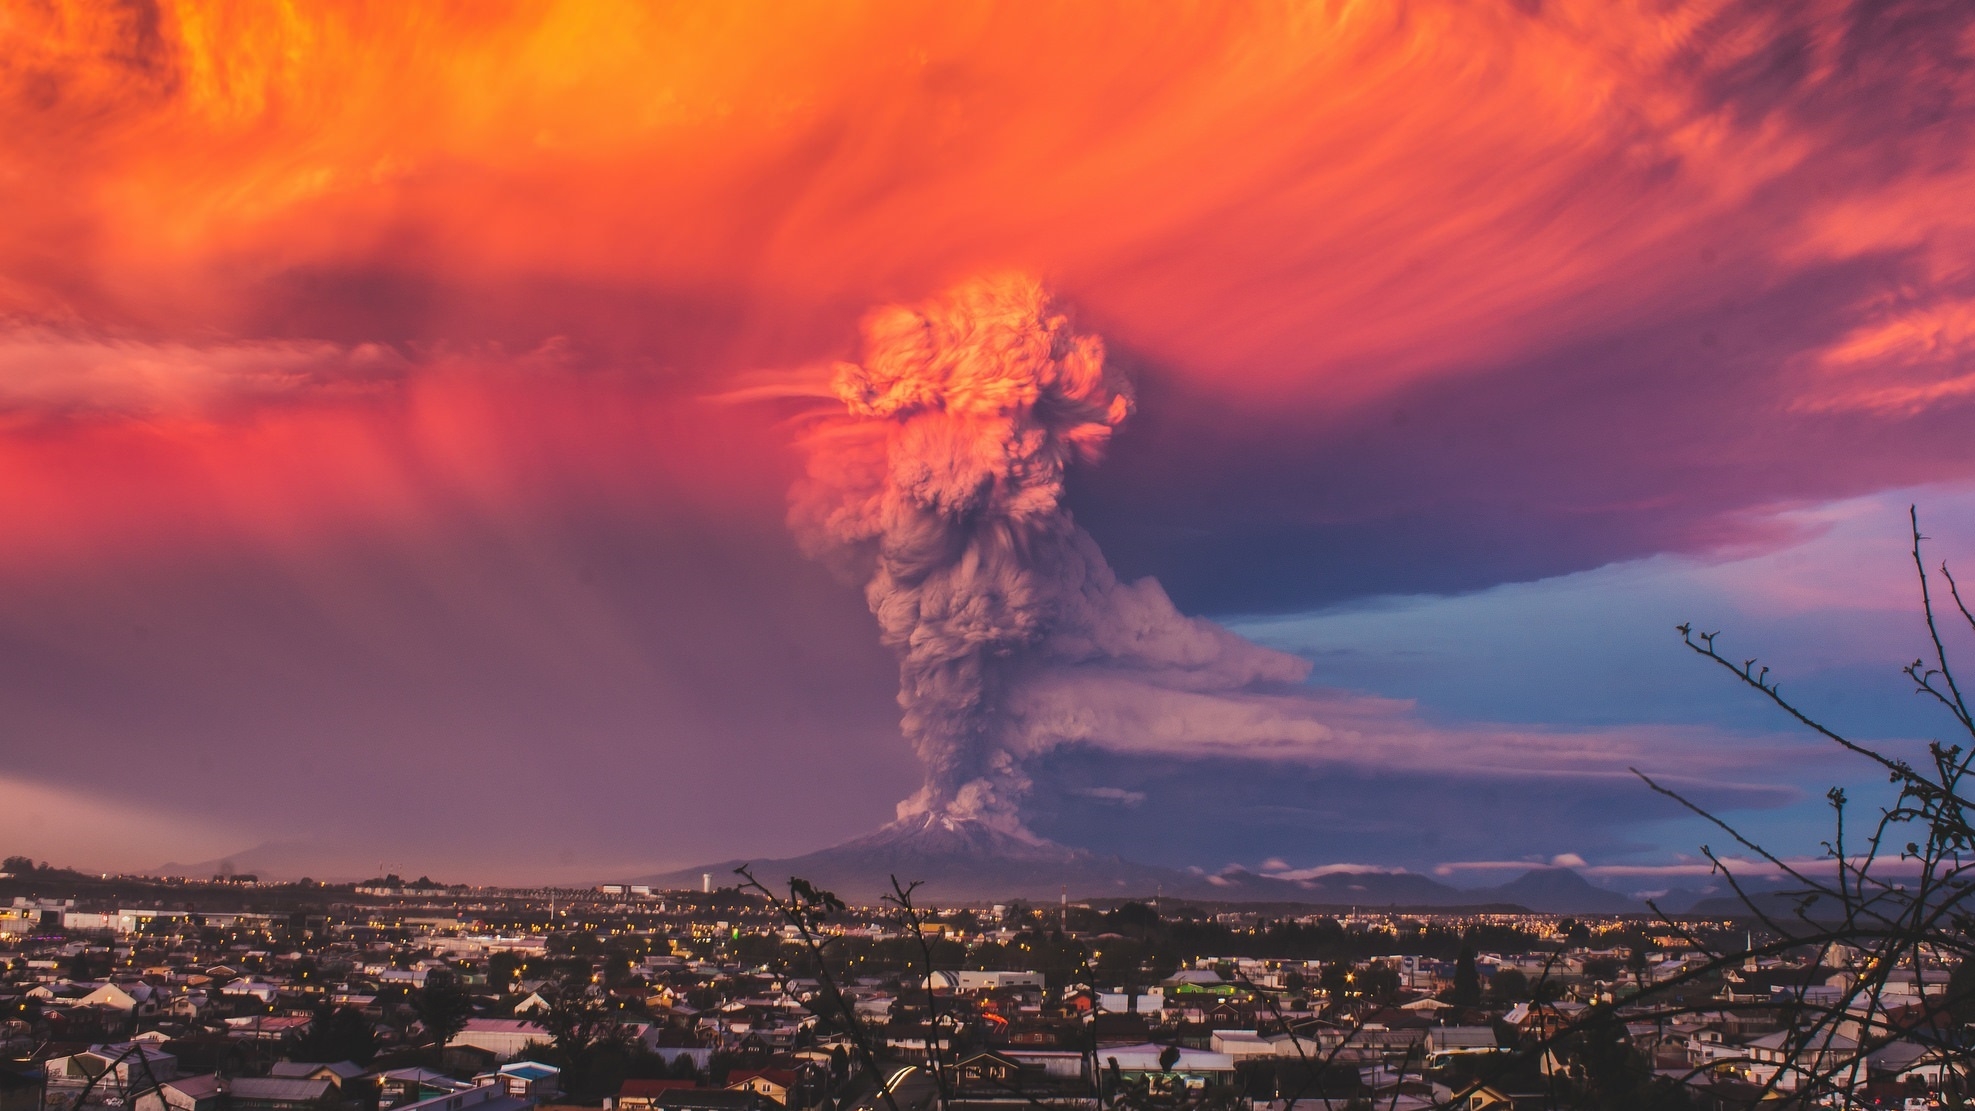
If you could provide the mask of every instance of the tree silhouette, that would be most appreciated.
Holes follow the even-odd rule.
[[[1464,939],[1457,958],[1454,979],[1449,1001],[1456,1006],[1471,1008],[1480,1006],[1482,995],[1472,940]]]

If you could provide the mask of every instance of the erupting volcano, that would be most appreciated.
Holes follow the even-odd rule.
[[[1094,542],[1064,507],[1065,476],[1073,463],[1094,461],[1132,410],[1132,391],[1096,336],[1077,331],[1037,280],[1013,275],[973,280],[924,305],[883,307],[865,318],[861,359],[835,365],[826,395],[836,403],[817,410],[803,441],[809,469],[792,497],[791,523],[804,550],[862,585],[884,642],[898,654],[903,733],[927,769],[924,787],[899,805],[896,832],[981,842],[974,822],[1015,843],[1039,845],[1019,814],[1026,758],[1053,745],[1090,737],[1090,707],[1061,685],[1064,678],[1095,669],[1172,690],[1220,690],[1299,682],[1308,671],[1304,661],[1251,644],[1206,621],[1183,617],[1154,580],[1121,584]]]

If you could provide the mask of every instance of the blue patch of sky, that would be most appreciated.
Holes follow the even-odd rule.
[[[1909,754],[1925,739],[1957,740],[1954,723],[1898,673],[1901,665],[1929,651],[1909,549],[1907,505],[1919,504],[1929,564],[1962,562],[1975,584],[1975,489],[1929,486],[1820,505],[1778,508],[1765,523],[1784,539],[1759,551],[1718,553],[1710,557],[1665,555],[1452,597],[1389,597],[1301,614],[1235,622],[1236,632],[1313,661],[1312,683],[1417,700],[1421,715],[1431,721],[1535,724],[1560,729],[1640,724],[1700,726],[1722,731],[1722,744],[1780,736],[1801,738],[1802,759],[1765,759],[1748,767],[1750,779],[1797,786],[1806,802],[1778,810],[1733,815],[1738,823],[1786,852],[1812,852],[1830,829],[1822,792],[1836,784],[1869,801],[1884,794],[1884,777],[1793,724],[1772,705],[1681,645],[1675,626],[1684,621],[1721,633],[1722,651],[1733,659],[1757,656],[1781,677],[1784,693],[1839,731]],[[1726,839],[1697,820],[1643,822],[1639,834],[1667,854]],[[1975,638],[1942,592],[1936,599],[1952,651],[1959,647],[1968,679],[1975,682]]]

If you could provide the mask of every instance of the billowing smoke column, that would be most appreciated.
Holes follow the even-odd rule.
[[[861,580],[883,640],[900,655],[902,730],[926,766],[926,783],[898,808],[901,820],[917,816],[982,821],[1003,832],[1029,837],[1017,813],[1025,756],[1066,739],[1089,737],[1094,726],[1078,719],[1075,677],[1098,673],[1168,691],[1222,690],[1301,680],[1307,665],[1177,613],[1155,581],[1120,584],[1093,542],[1063,506],[1065,473],[1073,462],[1094,460],[1132,409],[1131,387],[1106,361],[1101,339],[1074,331],[1038,282],[1018,275],[972,281],[925,305],[887,307],[866,317],[862,362],[836,365],[830,391],[841,402],[808,437],[809,475],[796,492],[791,519],[805,550]]]

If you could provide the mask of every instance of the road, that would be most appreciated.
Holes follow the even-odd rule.
[[[927,1069],[917,1066],[905,1066],[894,1070],[888,1075],[885,1086],[890,1092],[898,1111],[925,1111],[935,1105],[937,1094],[937,1085],[932,1075]],[[856,1102],[857,1111],[891,1111],[881,1094],[873,1093]]]

